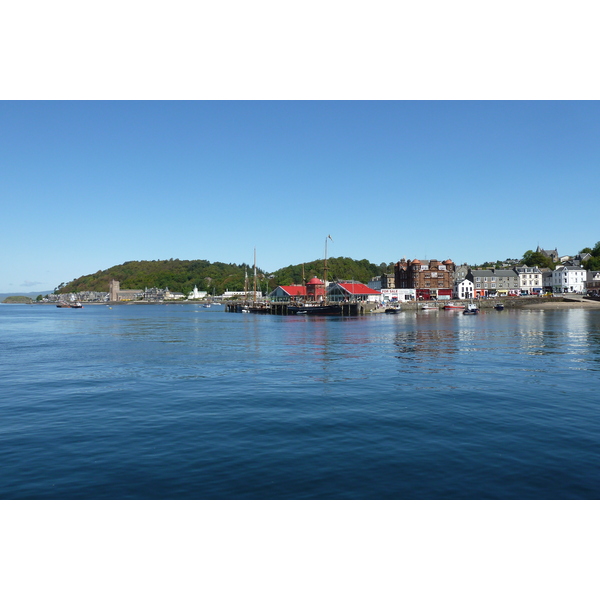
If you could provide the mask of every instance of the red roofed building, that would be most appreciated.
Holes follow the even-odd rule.
[[[355,302],[359,301],[372,302],[381,302],[381,293],[361,283],[349,282],[342,282],[330,285],[328,291],[328,297],[331,302]]]
[[[306,292],[309,299],[313,301],[319,301],[324,300],[325,296],[325,287],[324,282],[316,277],[314,277],[306,284]]]
[[[278,301],[288,301],[294,299],[299,299],[307,297],[307,290],[306,286],[294,285],[289,286],[279,286],[272,291],[269,295],[270,299]]]

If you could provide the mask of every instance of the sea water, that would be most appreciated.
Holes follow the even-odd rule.
[[[482,311],[479,315],[429,311],[349,317],[280,316],[228,313],[221,306],[177,305],[86,306],[79,310],[33,305],[0,305],[0,499],[596,499],[600,497],[600,311],[583,309]]]

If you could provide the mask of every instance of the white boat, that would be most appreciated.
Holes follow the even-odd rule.
[[[474,315],[479,313],[479,309],[477,305],[472,303],[467,305],[467,306],[463,312],[463,314],[468,315]]]
[[[420,307],[422,311],[423,310],[437,310],[437,306],[427,305],[429,304],[425,304]]]

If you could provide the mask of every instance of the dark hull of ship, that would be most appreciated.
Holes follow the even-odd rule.
[[[288,314],[322,315],[326,316],[333,315],[342,315],[342,307],[338,305],[325,305],[323,306],[288,306]]]

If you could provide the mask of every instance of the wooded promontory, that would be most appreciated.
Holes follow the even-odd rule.
[[[171,259],[151,261],[130,261],[93,274],[82,276],[70,282],[61,284],[55,289],[55,293],[66,293],[86,291],[108,292],[111,279],[119,280],[121,289],[169,288],[170,291],[188,294],[196,286],[200,290],[219,295],[228,290],[243,290],[246,285],[253,289],[253,266],[243,263],[239,265],[218,262],[212,263],[205,260],[188,260]],[[324,273],[324,259],[288,266],[271,273],[266,273],[257,267],[257,290],[270,291],[279,285],[302,284],[303,276],[306,281],[315,276],[322,278]],[[393,270],[393,265],[380,264],[376,265],[364,259],[359,261],[349,258],[328,258],[328,281],[353,280],[367,283],[371,278]]]

